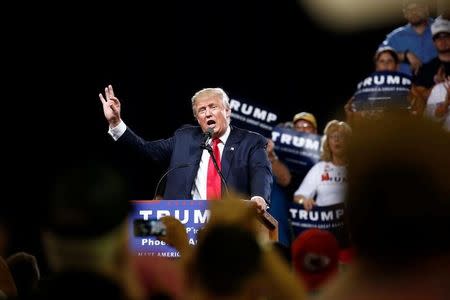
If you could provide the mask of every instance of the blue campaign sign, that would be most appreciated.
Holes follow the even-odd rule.
[[[277,113],[271,109],[264,108],[259,104],[252,103],[249,101],[245,101],[233,99],[230,99],[230,103],[231,115],[232,124],[238,127],[260,133],[261,134],[266,137],[270,137],[271,132],[273,127],[279,122]]]
[[[306,172],[316,163],[320,160],[321,135],[313,134],[302,132],[298,132],[292,129],[279,127],[274,127],[271,134],[275,147],[275,151],[280,160],[283,161],[292,172]]]
[[[344,221],[344,203],[327,206],[315,206],[312,210],[308,211],[304,209],[303,205],[292,202],[291,201],[289,209],[289,214],[295,238],[303,231],[310,228],[317,228],[329,231],[333,233],[341,245],[348,243],[348,237]]]
[[[180,256],[178,251],[159,240],[152,234],[151,230],[136,230],[136,224],[158,224],[151,220],[157,220],[164,216],[169,215],[174,217],[179,220],[185,227],[188,234],[190,244],[194,245],[197,241],[196,235],[198,231],[209,219],[208,201],[184,200],[140,200],[131,202],[133,208],[128,221],[130,233],[130,246],[133,252],[139,256],[158,256],[171,257],[175,258]]]
[[[376,110],[383,111],[391,109],[410,109],[410,102],[408,98],[411,88],[412,83],[410,75],[404,74],[405,73],[384,71],[382,72],[375,72],[357,84],[357,90],[354,95],[353,108],[357,111],[363,111]]]

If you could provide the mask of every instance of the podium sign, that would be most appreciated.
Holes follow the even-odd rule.
[[[128,221],[131,251],[138,256],[159,256],[173,258],[181,256],[177,250],[161,241],[157,237],[150,234],[151,230],[145,230],[146,233],[136,235],[135,228],[135,220],[148,221],[157,220],[164,216],[171,216],[179,220],[185,227],[189,240],[189,244],[194,245],[197,243],[197,233],[208,221],[210,216],[209,201],[205,200],[136,200],[132,202],[132,211],[129,217]],[[278,241],[278,223],[268,212],[264,212],[259,215],[260,227],[261,237],[265,237],[269,240]]]
[[[180,256],[179,251],[159,240],[154,236],[136,236],[134,229],[134,220],[156,220],[168,215],[172,216],[179,220],[185,226],[189,239],[190,245],[195,245],[197,241],[196,235],[198,231],[209,219],[208,201],[182,200],[139,200],[135,201],[131,201],[133,209],[129,218],[130,246],[133,252],[139,256],[159,256],[175,258]]]

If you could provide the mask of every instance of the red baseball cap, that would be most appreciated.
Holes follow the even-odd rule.
[[[292,244],[291,250],[292,252],[292,260],[295,271],[299,274],[306,287],[309,291],[315,290],[332,277],[337,272],[338,268],[339,245],[334,235],[328,231],[315,228],[311,228],[304,231],[296,238]]]

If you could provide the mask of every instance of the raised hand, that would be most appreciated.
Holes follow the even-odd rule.
[[[109,124],[110,128],[116,127],[121,121],[120,112],[121,107],[120,102],[115,96],[113,90],[112,85],[108,85],[108,87],[105,87],[105,96],[101,92],[99,95],[100,101],[102,102],[104,114]]]
[[[183,255],[190,247],[189,242],[189,238],[187,234],[185,226],[177,219],[171,216],[165,216],[159,219],[166,227],[166,235],[161,236],[157,236],[158,239],[163,241],[173,247],[177,250]]]
[[[417,75],[419,70],[422,65],[422,63],[420,59],[413,53],[408,51],[406,55],[407,55],[407,60],[409,61],[411,69],[415,75]]]
[[[443,65],[441,65],[438,70],[436,74],[434,75],[433,79],[435,84],[437,84],[445,81],[446,80],[446,76],[445,69]]]

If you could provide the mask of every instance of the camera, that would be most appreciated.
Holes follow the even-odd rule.
[[[166,234],[166,227],[162,221],[154,219],[145,220],[141,219],[135,219],[133,223],[134,227],[134,236],[138,237],[157,236],[165,236]]]

